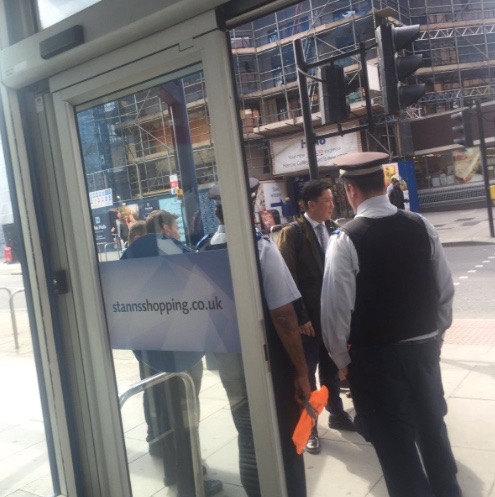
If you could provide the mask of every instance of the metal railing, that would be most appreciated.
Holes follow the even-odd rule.
[[[11,316],[11,320],[14,338],[15,348],[19,349],[18,331],[17,326],[17,322],[15,314],[14,299],[15,295],[20,294],[18,293],[24,292],[24,288],[17,290],[13,292],[8,288],[4,287],[1,287],[0,290],[6,290],[9,295],[9,307]]]
[[[199,423],[198,407],[194,384],[190,375],[185,372],[178,372],[176,373],[160,373],[145,379],[131,386],[119,396],[119,402],[121,410],[127,400],[133,396],[146,390],[154,386],[165,382],[176,377],[181,379],[184,385],[188,419],[188,425],[190,428],[190,433],[192,457],[194,477],[195,489],[197,497],[205,497],[203,479],[198,423]]]

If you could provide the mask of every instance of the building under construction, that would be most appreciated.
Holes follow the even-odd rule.
[[[301,39],[306,62],[315,62],[337,56],[345,71],[350,114],[342,129],[367,122],[363,74],[359,56],[345,56],[363,42],[365,46],[374,128],[345,137],[324,139],[326,150],[336,154],[354,150],[381,150],[389,152],[393,160],[408,159],[414,161],[420,210],[484,201],[479,148],[462,149],[452,143],[450,114],[463,107],[472,105],[473,99],[480,99],[483,104],[487,144],[494,143],[492,103],[495,85],[493,81],[495,58],[495,1],[437,0],[380,1],[306,0],[246,24],[230,28],[232,59],[237,84],[246,158],[250,175],[276,184],[279,199],[288,196],[297,211],[295,200],[301,184],[308,179],[301,102],[293,44],[296,39]],[[89,109],[79,117],[79,125],[87,146],[83,153],[87,171],[91,171],[91,161],[98,165],[87,175],[90,192],[113,188],[115,197],[127,201],[165,194],[175,194],[174,183],[177,173],[174,138],[169,124],[174,117],[162,95],[142,91],[130,101],[124,99],[104,110]],[[384,116],[378,77],[375,29],[384,22],[400,25],[421,24],[420,37],[409,50],[423,55],[423,63],[410,82],[425,82],[427,94],[399,116]],[[214,156],[202,74],[200,70],[193,76],[183,80],[183,89],[191,131],[192,154],[199,187],[206,189],[214,183]],[[322,126],[318,87],[318,72],[315,68],[308,87],[313,125],[317,135],[337,129],[333,126]],[[335,183],[334,190],[340,215],[351,215],[343,194]],[[102,147],[101,135],[108,133],[113,147]],[[330,175],[327,160],[319,167],[322,176]],[[262,200],[257,210],[269,209],[273,206]],[[493,159],[489,151],[490,174],[493,179]],[[103,157],[108,167],[103,171],[98,167]]]
[[[273,143],[288,135],[302,136],[303,128],[293,44],[293,39],[302,38],[306,60],[312,62],[351,51],[361,42],[370,48],[367,54],[375,129],[361,134],[358,145],[363,149],[385,149],[396,159],[409,158],[414,159],[420,206],[424,209],[477,200],[484,195],[480,172],[480,155],[477,147],[464,150],[452,144],[450,114],[460,108],[472,105],[475,98],[484,104],[485,133],[488,144],[493,141],[493,115],[490,108],[494,93],[493,75],[495,60],[495,1],[411,0],[406,2],[386,1],[339,1],[307,0],[232,31],[232,49],[242,109],[247,154],[252,174],[268,177],[277,172]],[[422,32],[410,50],[423,55],[423,66],[417,70],[413,79],[426,84],[426,95],[399,117],[384,117],[378,85],[372,85],[377,62],[374,30],[383,22],[406,25],[419,24]],[[351,110],[350,119],[359,122],[364,112],[364,95],[360,64],[355,56],[339,60],[345,67],[348,84],[348,100]],[[317,79],[310,86],[309,91],[316,133],[328,131],[319,127],[320,114]],[[489,158],[490,174],[493,179],[493,164]]]

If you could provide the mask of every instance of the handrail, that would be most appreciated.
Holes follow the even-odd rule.
[[[13,298],[19,293],[24,292],[24,288],[17,290],[13,292],[8,288],[4,287],[1,287],[0,290],[6,290],[9,295],[9,306],[13,331],[15,347],[17,349],[19,349],[18,333],[17,324],[15,313],[15,310],[13,302]]]
[[[115,247],[114,242],[109,242],[104,245],[104,249],[105,261],[106,263],[108,261],[108,257],[107,248],[109,246]],[[120,256],[121,250],[117,248],[117,250]]]
[[[205,497],[202,473],[202,465],[198,425],[199,421],[197,400],[194,383],[190,375],[185,372],[179,372],[175,373],[159,373],[132,385],[119,396],[119,404],[121,409],[127,400],[138,393],[144,392],[147,389],[176,377],[180,378],[184,383],[186,398],[186,402],[188,417],[188,425],[190,426],[192,458],[196,493],[197,497]]]

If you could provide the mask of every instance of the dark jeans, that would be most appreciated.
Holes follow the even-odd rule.
[[[355,347],[351,349],[351,363],[348,377],[356,411],[355,425],[359,433],[374,446],[382,468],[390,497],[459,497],[460,491],[456,477],[457,469],[451,448],[444,419],[447,409],[442,384],[439,360],[440,346],[436,339],[422,344],[409,343],[386,346]]]
[[[302,335],[302,341],[306,360],[309,372],[309,381],[312,390],[316,390],[316,371],[318,367],[320,385],[325,385],[329,391],[329,396],[326,408],[331,414],[338,415],[344,411],[342,399],[340,397],[340,381],[338,375],[338,368],[330,357],[324,344],[320,339],[313,337]]]

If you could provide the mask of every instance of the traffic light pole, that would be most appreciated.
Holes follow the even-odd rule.
[[[364,43],[361,42],[358,49],[353,50],[312,63],[307,63],[304,56],[301,39],[296,39],[293,43],[300,95],[305,138],[306,142],[310,179],[318,179],[318,169],[316,149],[316,143],[317,139],[334,137],[354,132],[372,129],[374,125],[373,119],[366,60],[366,53],[367,49]],[[316,135],[313,128],[312,119],[311,108],[307,84],[308,78],[317,80],[319,79],[308,75],[307,71],[312,68],[319,67],[328,64],[332,64],[337,60],[358,54],[360,55],[362,70],[362,82],[365,94],[365,101],[367,112],[368,121],[366,124],[344,129],[340,123],[337,124],[337,131]],[[371,48],[377,45],[372,45],[367,48]]]
[[[296,65],[298,69],[297,73],[301,102],[303,122],[307,153],[309,170],[310,174],[310,179],[318,179],[318,168],[316,150],[316,141],[312,123],[311,108],[308,91],[306,74],[308,68],[305,61],[301,40],[299,39],[294,40],[294,49]]]
[[[490,196],[490,185],[488,172],[487,157],[486,146],[484,132],[483,114],[481,110],[481,105],[480,100],[476,100],[476,106],[478,126],[480,142],[480,149],[483,175],[488,215],[489,222],[490,236],[495,238],[494,219],[493,219],[492,202]]]

